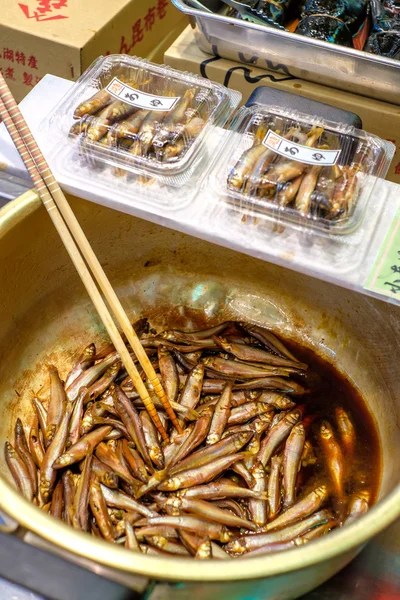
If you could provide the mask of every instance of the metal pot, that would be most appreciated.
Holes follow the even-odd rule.
[[[400,358],[400,312],[398,308],[302,275],[78,199],[71,199],[72,206],[131,318],[147,314],[155,325],[201,326],[228,318],[250,318],[258,323],[274,327],[286,335],[316,350],[326,359],[335,363],[361,391],[376,421],[381,437],[383,464],[379,503],[359,521],[309,545],[283,553],[243,560],[206,562],[138,555],[76,531],[44,513],[21,497],[12,483],[3,457],[0,461],[0,508],[19,523],[21,536],[32,544],[46,546],[96,573],[118,580],[142,593],[149,581],[162,585],[163,598],[186,598],[239,600],[245,597],[255,600],[296,598],[322,583],[352,560],[368,540],[400,517],[400,462],[394,459],[400,449],[400,391],[398,369]],[[69,369],[73,353],[90,340],[99,341],[104,335],[101,324],[47,215],[33,191],[4,207],[0,214],[0,397],[1,401],[0,444],[12,435],[12,425],[17,414],[28,416],[31,411],[30,398],[47,380],[45,363],[51,361],[61,366],[62,375]],[[81,598],[70,592],[68,598]]]

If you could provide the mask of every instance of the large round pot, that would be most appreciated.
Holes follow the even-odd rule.
[[[155,324],[202,325],[228,318],[249,316],[257,323],[276,327],[286,335],[313,348],[343,371],[361,391],[377,423],[382,447],[383,466],[379,503],[359,521],[311,544],[284,553],[241,560],[206,562],[139,555],[78,532],[47,515],[21,497],[12,483],[3,456],[0,460],[0,507],[31,533],[31,540],[51,542],[54,549],[100,573],[128,582],[133,587],[148,581],[171,582],[164,587],[165,598],[188,598],[189,594],[201,600],[284,599],[296,598],[325,581],[353,559],[366,542],[400,516],[400,461],[396,460],[400,447],[400,391],[398,366],[400,362],[400,310],[384,303],[99,206],[81,200],[71,199],[72,206],[130,317],[147,314]],[[56,362],[64,375],[70,367],[72,355],[90,340],[99,341],[104,332],[84,289],[45,211],[35,194],[31,192],[0,211],[0,398],[1,404],[0,445],[11,435],[16,414],[28,415],[31,411],[30,398],[46,380],[46,362]]]

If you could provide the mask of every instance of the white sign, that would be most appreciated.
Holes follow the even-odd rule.
[[[127,85],[122,82],[117,78],[114,78],[108,85],[106,89],[111,95],[120,100],[131,105],[144,109],[160,111],[166,112],[172,110],[181,97],[157,96],[138,90]]]
[[[268,148],[283,156],[287,157],[295,161],[315,165],[320,165],[325,166],[334,165],[337,161],[340,154],[341,150],[325,150],[301,145],[291,141],[269,130],[262,143]]]

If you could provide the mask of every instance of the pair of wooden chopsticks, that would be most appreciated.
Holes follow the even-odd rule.
[[[178,432],[183,432],[156,373],[119,300],[60,187],[54,177],[23,117],[3,77],[0,72],[0,115],[31,177],[37,191],[103,323],[121,359],[147,410],[163,439],[167,440],[168,436],[144,383],[118,330],[98,288],[91,275],[91,271],[106,300],[147,377],[150,384],[161,401],[162,405]]]

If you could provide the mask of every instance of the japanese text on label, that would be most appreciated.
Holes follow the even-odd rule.
[[[112,96],[134,106],[144,109],[160,111],[171,111],[181,97],[173,97],[157,96],[138,90],[123,83],[118,78],[114,78],[106,89]]]
[[[326,166],[333,165],[336,163],[341,151],[339,150],[325,150],[304,146],[291,141],[277,134],[270,130],[266,135],[262,143],[268,148],[283,156],[285,156],[295,161],[309,164]]]

